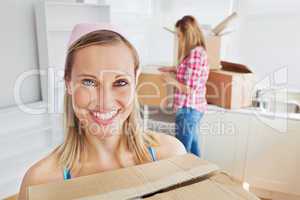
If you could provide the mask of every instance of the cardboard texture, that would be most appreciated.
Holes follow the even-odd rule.
[[[205,199],[216,199],[220,200],[233,199],[256,199],[246,192],[238,185],[234,185],[231,181],[224,178],[219,178],[218,174],[219,170],[217,166],[190,154],[186,154],[159,161],[101,173],[77,178],[66,181],[62,181],[41,185],[33,186],[29,188],[28,197],[29,200],[50,200],[65,199],[96,200],[110,199],[108,200],[137,199],[141,198],[146,199],[198,199],[202,197]]]
[[[157,194],[151,197],[146,198],[144,199],[151,200],[181,200],[197,200],[201,199],[216,200],[256,200],[260,199],[253,194],[246,191],[242,188],[240,184],[232,180],[229,176],[225,174],[219,173],[205,180],[186,186],[182,187],[166,192]]]
[[[233,19],[237,17],[237,13],[235,12],[233,12],[233,13],[220,22],[215,28],[213,28],[212,32],[216,35],[220,35],[222,31],[224,31],[228,25]]]
[[[167,82],[163,79],[161,74],[159,73],[157,69],[150,69],[146,70],[143,70],[143,71],[139,77],[137,89],[138,99],[140,103],[140,104],[145,105],[154,106],[167,107],[171,100],[172,100],[173,94],[173,90],[171,86],[167,84]]]
[[[211,34],[206,36],[206,44],[207,48],[208,60],[209,66],[211,70],[220,69],[221,69],[221,63],[220,65],[221,57],[221,52],[220,54],[221,48],[221,39],[224,34],[222,34],[222,33],[233,19],[237,17],[237,13],[234,12],[223,20],[216,26],[212,29]]]
[[[205,37],[206,43],[207,52],[209,67],[211,69],[219,69],[221,68],[220,59],[220,54],[221,42],[221,38],[220,36],[216,36],[210,35]]]
[[[221,61],[222,69],[218,70],[211,70],[209,76],[209,77],[206,85],[207,89],[206,93],[207,103],[217,105],[229,109],[236,109],[244,107],[252,106],[252,93],[254,85],[254,74],[246,66],[239,64]]]

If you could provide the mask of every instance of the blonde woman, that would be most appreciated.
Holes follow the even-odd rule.
[[[198,140],[199,134],[199,125],[207,106],[205,95],[206,95],[206,83],[208,78],[209,72],[205,42],[203,34],[196,20],[193,16],[185,16],[176,22],[176,32],[178,39],[178,61],[179,65],[176,67],[164,67],[160,68],[160,72],[169,72],[164,74],[164,78],[176,87],[176,91],[174,97],[174,109],[176,112],[176,119],[175,123],[176,127],[176,136],[184,145],[187,151],[200,157],[200,149]],[[176,80],[169,75],[170,72],[176,74]]]
[[[139,120],[136,96],[136,85],[139,69],[139,62],[137,52],[121,32],[107,24],[78,24],[72,31],[66,60],[64,77],[66,85],[65,106],[65,141],[49,155],[31,167],[24,176],[19,195],[19,199],[26,199],[26,193],[29,186],[60,180],[66,180],[78,177],[154,161],[185,153],[183,145],[175,138],[162,134],[143,132],[139,129]]]

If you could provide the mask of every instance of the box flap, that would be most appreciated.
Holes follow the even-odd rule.
[[[241,183],[235,180],[225,173],[219,173],[209,178],[211,181],[223,189],[229,195],[238,197],[238,199],[257,200],[259,200],[260,199],[253,194],[247,191],[243,188]]]
[[[225,61],[221,61],[222,69],[222,70],[227,71],[242,73],[252,73],[252,71],[246,66],[241,64],[233,63]]]
[[[212,32],[216,35],[219,35],[227,26],[233,19],[237,17],[237,13],[235,12],[232,13],[232,14],[223,20],[214,28],[213,28]]]
[[[220,173],[206,180],[189,185],[172,190],[167,192],[159,193],[150,197],[144,199],[149,200],[190,200],[209,199],[209,200],[213,199],[220,200],[260,200],[256,196],[244,190],[241,185],[235,182],[227,175]]]
[[[215,165],[210,163],[190,154],[184,155],[146,164],[105,172],[93,175],[76,178],[66,181],[62,181],[41,185],[33,186],[29,188],[29,200],[34,200],[41,199],[45,200],[52,199],[83,199],[81,200],[88,199],[129,199],[138,197],[153,193],[172,186],[216,172],[219,168]]]

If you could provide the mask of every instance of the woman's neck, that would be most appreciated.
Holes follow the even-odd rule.
[[[109,137],[104,138],[100,138],[96,136],[92,135],[86,135],[84,144],[85,148],[84,155],[84,162],[87,163],[97,163],[95,162],[104,163],[109,162],[113,160],[117,160],[121,159],[119,158],[122,152],[128,152],[128,149],[125,144],[124,139],[121,134],[117,134]]]

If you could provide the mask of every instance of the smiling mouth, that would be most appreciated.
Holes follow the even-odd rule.
[[[91,115],[93,119],[96,123],[100,125],[105,125],[103,126],[107,125],[112,124],[114,120],[118,114],[119,113],[119,109],[117,109],[107,112],[91,111],[90,112]]]

